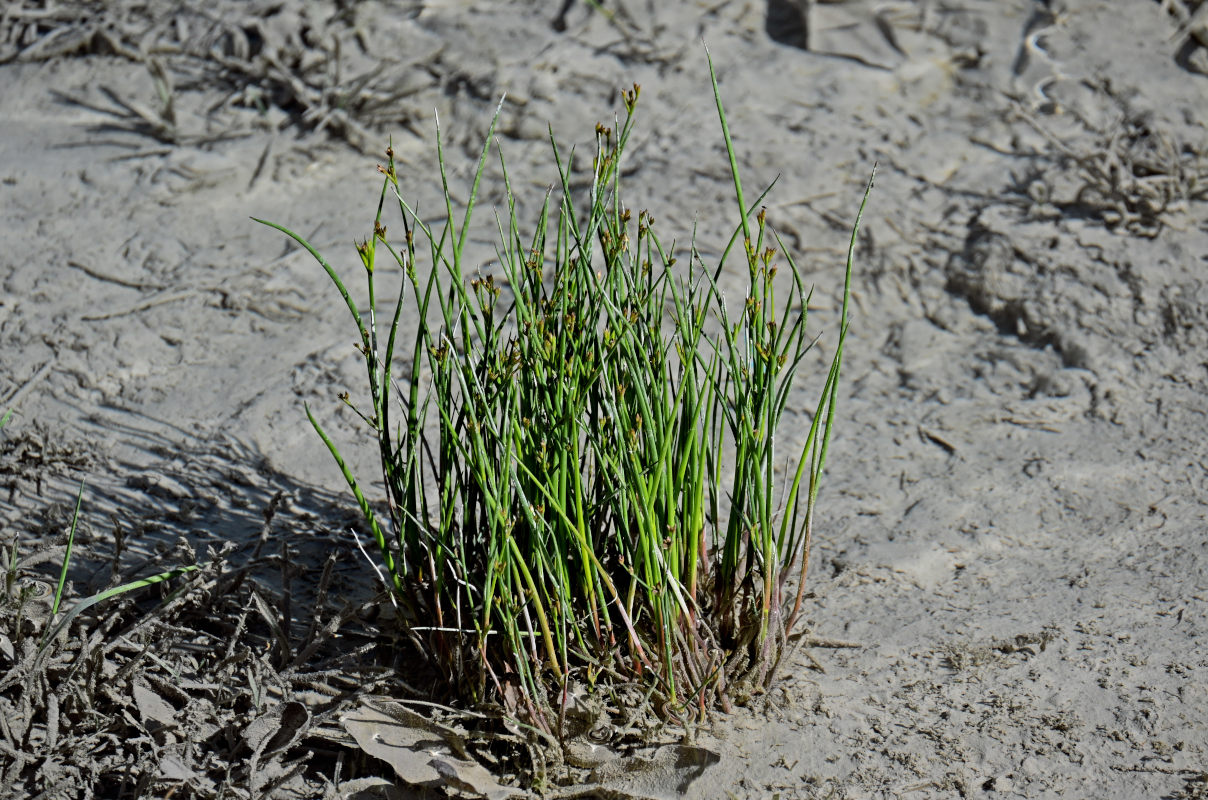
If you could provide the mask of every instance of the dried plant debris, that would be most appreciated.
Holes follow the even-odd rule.
[[[1192,73],[1208,74],[1208,5],[1201,0],[1159,0],[1161,6],[1177,27],[1171,39],[1178,45],[1174,60],[1182,67]]]
[[[93,466],[96,460],[95,446],[78,440],[69,441],[64,435],[52,431],[49,426],[35,420],[31,425],[0,439],[0,474],[11,475],[24,475],[47,471],[86,470]]]
[[[1109,228],[1143,237],[1156,237],[1175,215],[1186,212],[1189,202],[1208,199],[1208,142],[1181,142],[1154,113],[1140,110],[1106,83],[1096,88],[1098,95],[1112,106],[1110,124],[1096,127],[1083,120],[1083,135],[1067,138],[1054,133],[1048,125],[1021,108],[1015,112],[1045,139],[1052,150],[1040,155],[1046,164],[1018,183],[1032,212],[1039,217],[1075,216],[1098,219]]]
[[[449,796],[495,798],[530,796],[527,787],[541,787],[549,797],[663,798],[679,796],[719,755],[692,744],[692,732],[660,710],[639,687],[615,687],[605,698],[582,687],[567,687],[562,742],[506,718],[498,707],[455,709],[432,703],[426,687],[438,685],[407,642],[387,641],[388,631],[373,624],[383,593],[358,604],[335,600],[339,556],[332,552],[314,575],[304,575],[300,559],[287,548],[272,554],[261,537],[240,547],[230,543],[197,557],[184,541],[141,565],[139,573],[167,570],[191,558],[196,572],[94,605],[68,596],[58,616],[52,613],[55,588],[43,573],[61,561],[61,547],[20,554],[15,543],[0,548],[5,573],[0,588],[0,797],[214,798],[249,797],[311,798]],[[264,510],[265,527],[286,538],[290,511],[278,493]],[[120,549],[96,574],[107,586],[118,582]],[[86,581],[76,587],[76,596],[96,588]]]
[[[367,645],[346,641],[333,648],[334,632],[356,612],[317,606],[312,619],[298,621],[306,635],[281,639],[273,633],[283,625],[282,598],[256,602],[264,576],[282,569],[276,557],[259,557],[231,546],[209,554],[208,563],[187,578],[160,585],[164,591],[126,595],[61,619],[62,633],[46,636],[51,591],[11,549],[4,550],[8,569],[0,598],[0,732],[0,796],[113,797],[323,796],[324,777],[334,770],[333,756],[310,747],[310,729],[333,718],[361,692],[386,687],[387,670],[364,661]],[[319,582],[331,581],[332,570],[328,566]]]
[[[1186,784],[1172,795],[1173,800],[1208,800],[1208,772],[1194,772],[1184,778]]]
[[[378,697],[344,716],[341,721],[343,728],[366,754],[388,763],[400,779],[411,786],[452,787],[477,797],[502,800],[518,794],[517,790],[498,783],[487,770],[467,753],[467,735],[430,720],[398,703]]]
[[[1051,628],[1046,628],[1038,633],[1025,633],[1006,639],[996,640],[989,643],[977,644],[970,643],[954,644],[944,648],[944,656],[948,667],[957,672],[988,665],[1009,666],[1019,661],[1034,658],[1045,650],[1050,642],[1057,638],[1060,632]]]
[[[381,697],[364,699],[361,707],[341,718],[342,727],[365,753],[389,764],[399,778],[410,786],[455,789],[469,796],[500,800],[527,794],[497,781],[498,774],[507,769],[517,751],[527,750],[532,763],[551,770],[527,776],[532,783],[546,786],[548,797],[604,797],[631,800],[680,797],[709,766],[721,760],[716,752],[694,745],[676,742],[628,747],[591,742],[606,732],[599,728],[583,731],[561,742],[549,742],[546,754],[557,758],[556,768],[535,752],[534,742],[515,728],[483,728],[479,723],[492,717],[446,709],[442,721],[413,711],[404,703]]]
[[[79,439],[69,438],[37,420],[28,426],[11,433],[7,432],[0,437],[0,494],[11,506],[21,483],[33,482],[36,495],[43,496],[44,482],[55,477],[85,473],[94,468],[101,460],[95,445]],[[53,504],[38,511],[50,528],[62,515],[62,508]]]
[[[0,61],[40,61],[82,55],[114,55],[147,65],[158,99],[152,106],[104,85],[96,89],[104,98],[60,94],[62,98],[104,115],[108,126],[141,134],[169,144],[198,143],[240,135],[258,124],[297,125],[309,130],[327,130],[361,150],[381,139],[370,131],[387,123],[411,125],[418,111],[403,101],[440,83],[439,59],[443,44],[417,27],[407,26],[407,8],[382,21],[348,3],[310,3],[297,9],[273,0],[243,3],[233,0],[172,2],[157,0],[139,5],[73,0],[50,4],[25,0],[0,9]],[[181,119],[177,97],[200,87],[223,89],[223,99],[202,111],[203,120]],[[408,43],[404,49],[391,44],[403,37]],[[235,110],[252,111],[250,116],[225,113]],[[277,123],[268,109],[277,109]]]

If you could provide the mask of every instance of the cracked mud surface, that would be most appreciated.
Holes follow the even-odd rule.
[[[734,210],[700,39],[709,43],[747,185],[779,180],[767,202],[769,218],[816,282],[813,328],[832,340],[849,227],[873,161],[881,166],[862,232],[842,394],[811,562],[810,634],[862,647],[803,649],[774,692],[692,733],[637,720],[634,737],[582,743],[582,766],[549,796],[656,797],[1204,797],[1208,774],[1208,138],[1208,6],[1191,0],[1120,4],[1103,0],[814,3],[804,26],[796,3],[607,1],[612,20],[580,3],[494,2],[219,2],[9,3],[0,14],[0,410],[17,409],[0,436],[0,543],[18,564],[0,616],[0,797],[507,797],[536,759],[520,738],[473,716],[363,703],[365,695],[424,699],[424,673],[389,646],[389,613],[373,605],[375,577],[349,535],[356,513],[301,407],[309,402],[344,442],[359,430],[335,395],[360,383],[344,311],[314,261],[247,217],[274,219],[301,232],[347,270],[372,221],[387,136],[422,208],[438,208],[433,129],[439,115],[455,188],[465,185],[495,103],[507,91],[498,136],[526,216],[555,177],[546,132],[587,149],[596,121],[611,123],[620,87],[644,87],[627,166],[628,192],[684,243],[697,225],[702,251],[724,247]],[[93,606],[34,664],[80,479],[87,481],[68,599],[184,564],[211,563],[185,579]],[[816,389],[807,370],[788,406],[782,453],[799,448]],[[404,769],[373,748],[392,732],[435,755]],[[470,246],[488,266],[495,237],[485,214]],[[502,200],[495,167],[479,199],[483,209]],[[376,457],[365,448],[345,451],[365,476]]]

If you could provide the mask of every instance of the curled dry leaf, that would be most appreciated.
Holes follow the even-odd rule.
[[[630,756],[609,761],[595,768],[590,775],[591,782],[570,786],[548,796],[562,800],[570,800],[580,798],[604,798],[608,800],[674,800],[684,796],[690,787],[710,767],[720,761],[720,756],[714,751],[697,746],[678,744],[671,744],[648,749]]]
[[[389,763],[399,777],[409,785],[452,788],[477,797],[499,800],[524,795],[521,790],[500,784],[478,763],[459,756],[465,756],[464,742],[457,734],[395,703],[375,698],[372,705],[368,703],[341,718],[342,725],[364,752]]]
[[[720,761],[720,755],[710,750],[697,746],[675,744],[661,747],[649,753],[608,762],[593,771],[592,778],[609,791],[630,800],[660,800],[682,797],[691,785],[711,766]]]

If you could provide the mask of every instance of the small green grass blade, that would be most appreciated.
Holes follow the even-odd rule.
[[[85,483],[81,481],[70,527],[52,609],[52,616],[57,615],[65,585],[81,508]]]

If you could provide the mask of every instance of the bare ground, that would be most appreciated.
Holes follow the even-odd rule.
[[[1208,204],[1208,18],[1197,0],[816,3],[803,23],[794,3],[609,1],[602,12],[530,1],[153,3],[7,2],[0,11],[0,410],[17,409],[0,438],[0,543],[13,558],[0,619],[0,797],[506,797],[536,779],[547,796],[1208,798],[1208,522]],[[499,142],[531,208],[556,176],[545,135],[587,147],[596,121],[611,122],[622,86],[643,85],[627,190],[685,243],[695,222],[704,250],[722,245],[734,205],[700,40],[712,50],[747,183],[777,182],[768,216],[816,280],[816,331],[833,331],[848,230],[873,161],[881,167],[863,234],[838,433],[832,448],[810,578],[812,640],[773,692],[691,731],[612,709],[585,709],[576,753],[565,764],[495,719],[414,703],[432,690],[404,643],[395,648],[337,471],[301,413],[309,401],[346,442],[358,429],[334,395],[359,383],[345,313],[311,259],[247,217],[273,218],[307,235],[339,264],[354,264],[351,240],[369,235],[379,182],[375,167],[388,135],[423,208],[438,209],[433,130],[439,115],[455,181],[465,185],[493,107],[506,90]],[[181,580],[93,606],[40,658],[36,651],[80,479],[87,481],[69,598],[185,564],[210,564]],[[791,400],[783,453],[800,443],[816,387],[807,380]],[[486,216],[473,244],[489,263],[493,238]],[[374,455],[366,448],[353,461],[367,476]]]

